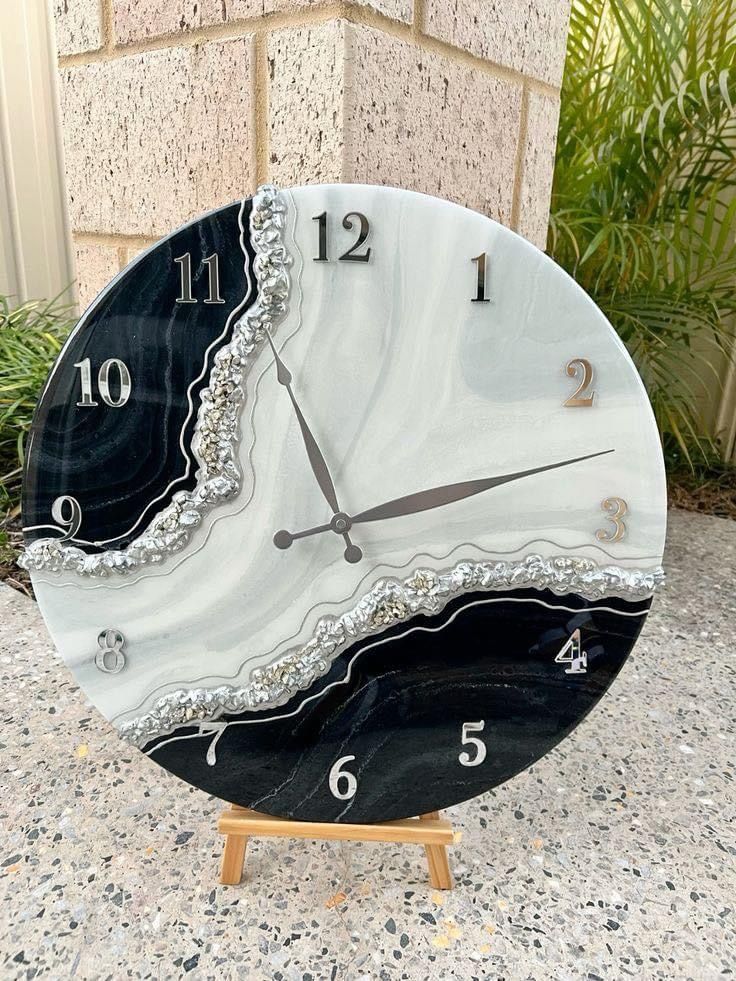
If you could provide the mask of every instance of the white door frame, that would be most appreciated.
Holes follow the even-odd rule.
[[[58,107],[56,53],[51,12],[47,0],[0,0],[0,293],[13,296],[13,304],[35,299],[52,298],[68,290],[75,278],[67,208]],[[63,297],[71,302],[76,298],[73,288]]]

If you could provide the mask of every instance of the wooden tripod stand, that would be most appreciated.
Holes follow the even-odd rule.
[[[450,822],[440,818],[439,812],[432,812],[419,817],[374,824],[340,824],[289,820],[263,814],[232,804],[218,819],[218,831],[225,836],[220,882],[224,884],[239,884],[242,878],[247,844],[249,837],[267,836],[292,838],[396,842],[424,845],[429,869],[430,884],[437,889],[452,889],[452,881],[446,847],[456,841]]]

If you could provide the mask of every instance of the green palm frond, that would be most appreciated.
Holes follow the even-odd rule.
[[[678,446],[687,459],[714,449],[698,417],[704,386],[717,386],[723,361],[733,351],[732,325],[736,304],[736,0],[573,0],[556,160],[548,250],[598,302],[628,346],[646,382],[665,443]]]

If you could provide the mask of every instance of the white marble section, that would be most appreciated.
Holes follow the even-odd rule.
[[[124,581],[86,583],[77,577],[33,575],[38,598],[58,648],[95,704],[119,725],[145,712],[162,695],[181,688],[247,683],[253,669],[268,665],[308,640],[320,616],[338,616],[383,576],[404,576],[417,567],[444,571],[459,562],[570,554],[629,569],[654,570],[661,562],[665,528],[665,484],[658,436],[643,386],[620,340],[584,292],[546,256],[502,226],[457,206],[413,193],[377,187],[342,185],[299,188],[287,194],[292,257],[290,308],[274,339],[293,377],[294,392],[331,470],[341,508],[350,514],[434,486],[519,471],[610,449],[614,453],[495,488],[466,500],[419,514],[355,526],[350,533],[365,555],[355,566],[343,560],[344,541],[331,532],[296,541],[288,551],[275,549],[272,538],[277,529],[301,530],[330,521],[331,512],[312,474],[290,399],[276,379],[273,356],[263,344],[246,380],[239,459],[244,478],[240,495],[208,516],[184,550],[160,566]],[[94,666],[97,634],[108,626],[125,634],[127,664],[118,676],[103,675]],[[564,408],[577,384],[564,373],[568,360],[584,356],[593,364],[595,400],[592,408]],[[370,220],[369,263],[337,261],[358,234],[342,227],[344,214],[359,210]],[[611,528],[600,502],[613,495],[627,501],[626,535],[619,543],[600,543],[595,531]],[[470,259],[486,251],[488,303],[474,303],[476,268]],[[328,212],[328,262],[317,262],[317,215]]]

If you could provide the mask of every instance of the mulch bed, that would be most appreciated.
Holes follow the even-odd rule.
[[[705,482],[686,472],[670,475],[668,482],[668,495],[670,507],[736,520],[736,467]],[[22,534],[19,520],[0,524],[0,533],[4,531],[8,541],[3,542],[0,534],[0,581],[33,598],[33,591],[30,579],[26,571],[18,567],[15,560],[22,545]]]
[[[668,495],[670,507],[736,520],[736,468],[732,468],[705,481],[685,472],[670,475],[668,479]]]
[[[0,522],[0,581],[20,591],[33,598],[33,590],[28,573],[17,565],[15,560],[22,546],[22,533],[19,519],[9,522]]]

